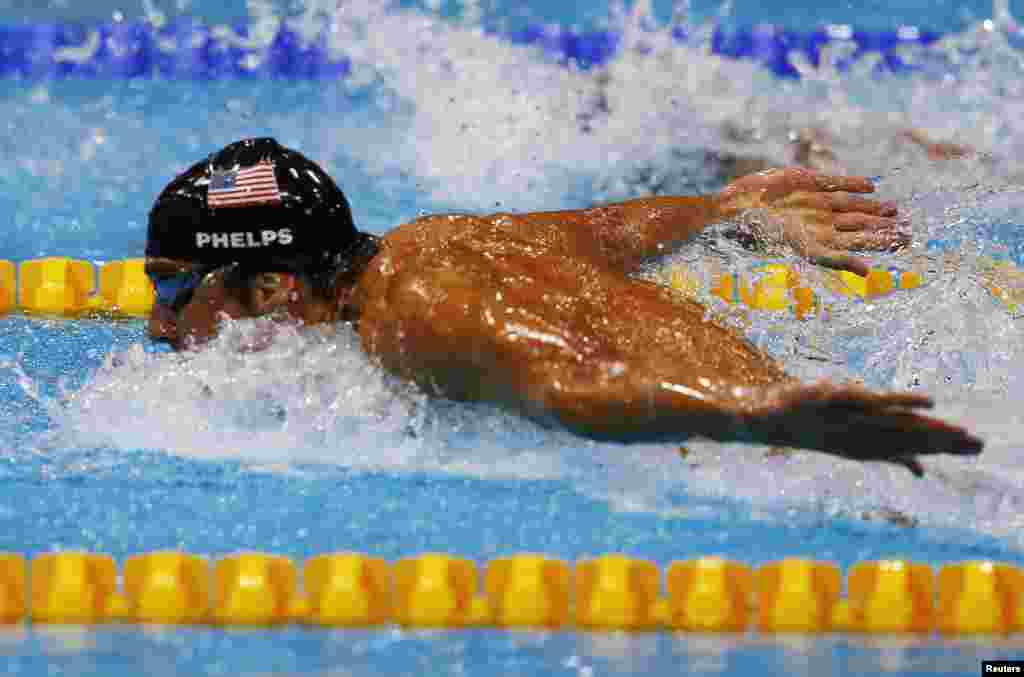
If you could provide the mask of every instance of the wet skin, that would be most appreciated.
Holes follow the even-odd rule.
[[[745,176],[712,197],[650,197],[586,210],[516,214],[428,216],[398,227],[384,237],[380,252],[351,280],[338,281],[330,298],[319,297],[302,277],[259,275],[243,292],[231,291],[214,273],[177,315],[158,307],[150,323],[151,333],[183,347],[209,339],[222,317],[250,317],[274,312],[310,324],[355,318],[364,350],[383,367],[416,383],[427,392],[460,400],[483,400],[505,404],[532,418],[554,421],[586,436],[600,439],[641,440],[695,434],[718,440],[745,440],[815,449],[851,458],[897,462],[920,474],[914,454],[976,454],[983,443],[962,429],[917,413],[932,404],[926,396],[900,393],[877,393],[849,385],[799,383],[734,329],[715,323],[699,303],[629,274],[641,260],[667,251],[713,222],[756,214],[761,237],[787,244],[810,260],[829,267],[866,273],[866,262],[849,251],[897,249],[908,243],[894,206],[862,197],[874,189],[866,178],[823,175],[793,167]]]

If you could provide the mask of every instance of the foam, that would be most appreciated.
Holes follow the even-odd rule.
[[[743,319],[749,335],[803,378],[861,378],[874,387],[922,390],[939,395],[938,415],[965,423],[989,441],[981,460],[927,459],[928,477],[919,481],[900,468],[850,462],[808,452],[765,458],[766,448],[688,440],[689,457],[680,462],[674,445],[597,445],[487,407],[429,400],[377,371],[362,355],[352,333],[281,330],[269,349],[253,352],[238,350],[267,329],[258,323],[235,323],[205,352],[183,355],[149,354],[140,347],[113,353],[86,386],[50,404],[52,448],[158,449],[195,458],[239,459],[263,468],[315,463],[399,473],[442,472],[485,478],[558,479],[617,508],[671,515],[707,509],[688,500],[693,495],[744,500],[767,512],[794,506],[826,515],[903,514],[927,524],[975,529],[1017,543],[1024,481],[1015,458],[1024,434],[1016,404],[1021,394],[1020,326],[979,284],[984,257],[1012,255],[993,234],[1018,218],[1022,198],[1012,185],[1021,137],[1016,53],[993,30],[970,29],[939,48],[941,56],[958,59],[959,69],[946,78],[926,69],[912,78],[841,72],[829,57],[817,70],[803,64],[804,82],[779,82],[751,65],[713,57],[699,30],[689,46],[672,44],[667,26],[650,28],[639,13],[623,17],[623,50],[606,68],[590,73],[563,67],[530,48],[503,43],[472,23],[448,23],[428,14],[389,10],[374,2],[354,0],[338,7],[310,3],[294,22],[330,22],[335,45],[353,60],[353,77],[344,84],[294,96],[291,107],[227,92],[179,91],[172,108],[201,120],[180,149],[144,142],[155,158],[146,170],[168,173],[193,153],[246,131],[276,134],[283,143],[319,150],[326,166],[347,173],[348,185],[366,185],[368,198],[354,205],[360,222],[379,232],[413,211],[459,207],[477,210],[554,208],[657,191],[672,192],[713,185],[717,177],[705,175],[703,150],[753,153],[782,164],[791,157],[791,132],[810,126],[822,128],[842,145],[846,168],[880,177],[880,194],[897,199],[915,221],[912,255],[875,258],[898,267],[922,260],[931,272],[924,287],[870,303],[834,297],[832,319],[795,323],[765,315]],[[66,172],[103,162],[118,169],[133,197],[144,198],[125,166],[129,141],[146,139],[151,112],[116,98],[89,103],[121,119],[122,142],[109,125],[100,133],[73,119],[80,105],[55,88],[43,88],[30,101],[13,101],[23,119],[32,105],[78,143],[71,153],[54,137],[38,160],[22,147],[22,167],[59,185]],[[934,165],[916,148],[891,142],[893,132],[911,124],[992,151],[990,156]],[[695,266],[709,251],[731,256],[739,268],[757,264],[749,253],[731,250],[712,233],[679,255]],[[122,226],[99,226],[98,234],[123,232]],[[947,265],[942,249],[956,253],[956,267]],[[814,275],[811,266],[789,259],[803,274]],[[265,87],[246,85],[265,98]]]

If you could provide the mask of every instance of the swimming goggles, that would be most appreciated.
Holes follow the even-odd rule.
[[[207,266],[188,271],[183,271],[169,274],[165,273],[152,273],[148,275],[154,287],[156,298],[156,303],[167,307],[176,312],[182,309],[191,299],[195,291],[202,283],[208,274],[223,266]]]
[[[182,271],[171,273],[149,273],[149,277],[154,287],[156,296],[156,303],[167,307],[176,313],[190,302],[196,290],[210,274],[224,270],[225,276],[234,275],[232,282],[236,286],[242,281],[264,272],[242,268],[236,264],[202,266],[189,271]],[[286,287],[294,289],[295,281],[295,273],[288,273]]]

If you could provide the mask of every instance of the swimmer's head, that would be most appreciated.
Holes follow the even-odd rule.
[[[235,142],[179,175],[162,191],[150,213],[146,249],[146,269],[158,293],[150,328],[155,338],[168,338],[176,342],[181,316],[196,322],[196,304],[203,305],[204,327],[191,333],[210,335],[216,316],[249,317],[265,314],[285,307],[307,320],[304,308],[313,300],[329,304],[333,288],[341,278],[377,251],[377,238],[356,230],[345,195],[321,167],[300,154],[266,137]]]

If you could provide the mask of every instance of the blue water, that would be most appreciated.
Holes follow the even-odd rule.
[[[846,23],[881,30],[907,25],[942,31],[961,30],[970,22],[991,16],[991,4],[980,0],[908,0],[820,3],[792,0],[784,4],[736,0],[725,18],[734,25],[769,23],[798,28],[830,23]],[[214,4],[183,0],[93,0],[89,3],[37,2],[30,0],[3,0],[0,4],[0,15],[5,21],[30,22],[49,20],[82,21],[111,18],[117,11],[127,19],[141,18],[156,12],[168,15],[196,15],[215,22],[247,19],[253,14],[251,7],[269,6],[277,16],[293,16],[317,4],[272,0],[268,2],[248,3],[244,0],[226,0]],[[419,0],[400,0],[401,7],[436,8],[445,16],[459,15],[467,5],[477,5],[489,17],[509,21],[546,21],[568,26],[598,25],[607,21],[609,3],[595,0],[567,0],[549,3],[537,2],[512,3],[495,0],[478,3],[447,1],[435,4]],[[693,18],[703,19],[721,14],[722,3],[711,0],[694,0],[688,4]],[[652,7],[656,17],[663,20],[672,16],[674,4],[671,0],[654,0]],[[1009,4],[1010,10],[1019,14],[1020,4],[1015,0]]]
[[[141,255],[147,208],[164,183],[196,159],[239,137],[271,135],[322,162],[349,193],[359,226],[378,233],[423,211],[558,208],[646,193],[714,187],[697,158],[702,147],[735,151],[722,123],[750,129],[746,150],[784,161],[787,130],[814,123],[839,132],[850,168],[867,173],[915,219],[915,249],[907,255],[876,258],[878,264],[924,269],[928,285],[868,304],[829,295],[813,268],[799,268],[833,307],[833,315],[801,324],[779,316],[731,317],[802,377],[860,378],[875,387],[918,388],[938,396],[940,415],[969,424],[990,442],[982,460],[932,459],[923,481],[888,466],[855,464],[815,454],[766,458],[764,448],[694,442],[685,461],[674,446],[593,444],[486,407],[427,400],[383,375],[364,359],[349,332],[286,335],[261,354],[239,354],[234,347],[253,327],[237,326],[203,354],[179,357],[147,342],[140,321],[0,319],[0,550],[26,554],[79,548],[124,557],[167,547],[210,556],[257,549],[300,559],[337,550],[355,550],[392,558],[436,550],[484,561],[526,550],[568,559],[619,551],[659,563],[716,553],[755,565],[795,554],[849,565],[882,557],[907,557],[934,565],[984,557],[1024,565],[1019,517],[1024,507],[1024,476],[1017,468],[1024,427],[1014,403],[1023,392],[1019,320],[980,286],[990,259],[1022,263],[1024,202],[1016,185],[1021,92],[1015,48],[991,39],[976,21],[993,13],[984,3],[920,2],[787,6],[738,2],[722,22],[735,26],[771,21],[796,28],[830,21],[886,30],[908,23],[953,34],[963,45],[940,47],[949,78],[928,68],[895,78],[829,70],[827,60],[800,82],[781,82],[754,65],[724,61],[664,38],[671,5],[655,3],[648,33],[600,3],[484,4],[478,17],[449,2],[434,10],[382,9],[378,3],[222,3],[214,8],[126,2],[47,7],[0,1],[0,22],[82,20],[189,14],[211,23],[287,17],[296,24],[337,25],[340,51],[354,63],[350,79],[328,82],[115,80],[5,81],[0,86],[3,136],[0,203],[9,223],[0,259],[63,255],[101,261]],[[38,627],[0,631],[0,661],[11,674],[565,674],[977,674],[981,660],[1020,652],[1020,641],[788,639],[471,632],[360,632]],[[539,20],[586,28],[609,25],[631,37],[604,73],[579,73],[478,29],[485,24]],[[992,161],[935,168],[880,142],[892,126],[910,122],[992,152]],[[694,2],[687,26],[695,30],[719,7]],[[731,252],[740,271],[760,265],[749,253]],[[604,92],[611,114],[593,119],[594,98]],[[702,242],[681,253],[688,260],[722,243]]]

